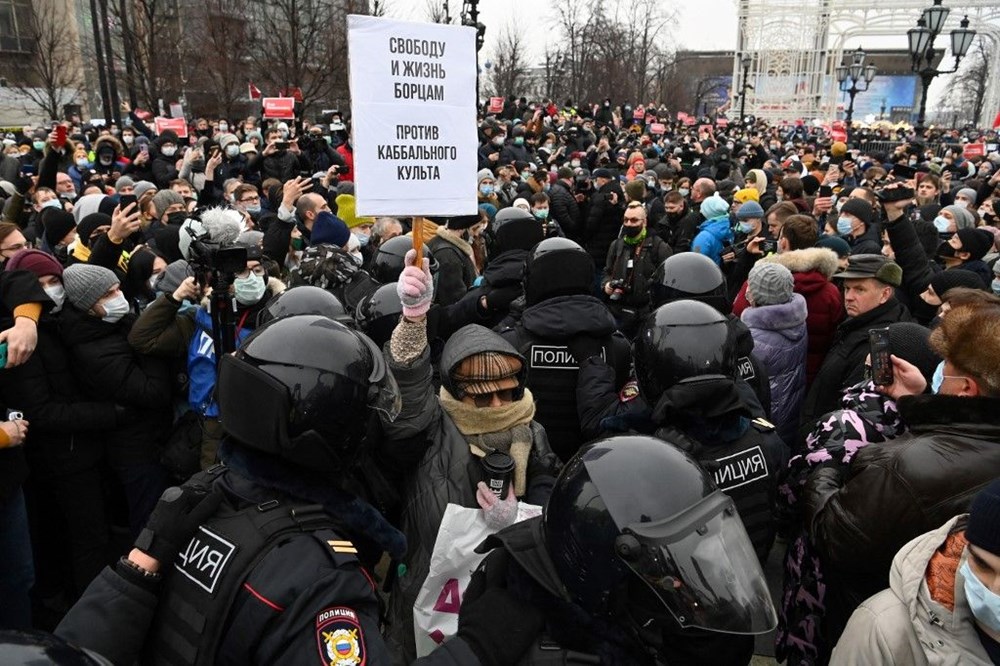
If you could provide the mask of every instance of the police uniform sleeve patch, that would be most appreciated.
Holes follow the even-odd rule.
[[[637,381],[633,379],[626,383],[621,390],[619,396],[620,402],[628,402],[639,396],[639,389]]]
[[[325,666],[363,666],[366,662],[366,651],[362,628],[356,611],[345,607],[334,607],[323,610],[316,617],[315,628],[320,661]]]

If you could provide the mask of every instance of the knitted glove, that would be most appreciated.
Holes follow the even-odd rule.
[[[477,485],[477,501],[482,509],[487,526],[494,531],[498,531],[513,524],[516,520],[517,514],[517,500],[512,489],[508,493],[507,498],[503,500],[499,499],[487,486],[484,482],[480,481]]]
[[[429,270],[429,260],[424,257],[422,270],[414,266],[416,252],[412,249],[407,252],[404,261],[405,266],[397,282],[397,293],[401,299],[403,316],[410,319],[418,318],[426,314],[433,299],[433,286],[432,277]]]

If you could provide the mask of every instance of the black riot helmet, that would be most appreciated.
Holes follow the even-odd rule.
[[[666,390],[681,382],[713,378],[734,378],[737,371],[735,341],[726,317],[710,306],[694,300],[681,300],[662,305],[648,316],[639,330],[634,349],[636,375],[641,392],[648,404],[655,405]]]
[[[542,240],[530,251],[526,260],[524,281],[526,305],[531,306],[553,297],[582,294],[590,294],[593,288],[595,268],[592,258],[579,244],[566,238],[555,237]]]
[[[31,666],[43,664],[54,666],[111,666],[112,662],[93,652],[79,648],[58,636],[37,630],[26,630],[22,631],[6,630],[0,632],[0,664],[7,666]]]
[[[656,270],[650,282],[651,307],[655,308],[666,303],[683,299],[696,300],[707,304],[727,316],[731,311],[731,303],[728,297],[726,279],[718,265],[707,256],[694,252],[684,252],[673,255],[665,260]]]
[[[556,481],[542,518],[546,549],[569,599],[595,616],[626,616],[640,598],[654,594],[653,603],[663,606],[682,628],[694,627],[727,633],[754,634],[773,630],[777,620],[760,565],[732,500],[718,489],[710,476],[695,460],[672,443],[651,436],[619,436],[584,445],[566,465]]]
[[[381,284],[396,283],[405,265],[403,260],[408,250],[413,249],[413,239],[408,236],[398,236],[381,243],[373,259],[370,271],[373,278]],[[433,253],[425,243],[423,250],[423,256],[429,260],[431,274],[436,275],[439,265],[434,258]]]
[[[374,292],[360,302],[357,309],[356,318],[359,327],[380,349],[390,339],[392,332],[398,323],[402,314],[402,305],[397,290],[397,286],[395,282],[381,286]]]
[[[509,207],[501,210],[497,213],[491,226],[494,234],[494,241],[491,254],[496,255],[513,250],[528,251],[545,238],[545,226],[531,214],[519,208]]]
[[[270,321],[250,335],[235,353],[222,357],[218,383],[218,400],[223,428],[238,444],[283,458],[299,466],[322,472],[342,472],[351,465],[364,439],[370,407],[393,419],[398,415],[401,402],[399,390],[379,348],[363,334],[323,316],[298,315]]]
[[[272,320],[289,316],[306,314],[321,315],[350,326],[354,325],[353,320],[340,300],[327,290],[311,285],[301,285],[286,290],[276,295],[268,301],[264,308],[258,312],[257,319],[258,327]]]

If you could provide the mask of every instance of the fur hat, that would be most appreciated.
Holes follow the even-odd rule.
[[[982,388],[994,394],[1000,394],[1000,306],[963,305],[951,308],[946,317],[941,318],[941,324],[931,333],[930,342],[936,352],[962,372],[980,380],[987,385]]]
[[[783,304],[791,301],[794,285],[794,279],[790,270],[782,265],[773,263],[758,262],[751,268],[747,282],[747,292],[753,302],[753,306],[761,306]]]

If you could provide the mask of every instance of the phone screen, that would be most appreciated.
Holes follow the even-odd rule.
[[[872,375],[872,381],[877,385],[884,386],[892,384],[894,379],[892,363],[890,357],[891,352],[889,334],[889,327],[884,328],[872,329],[869,332],[870,356]]]

